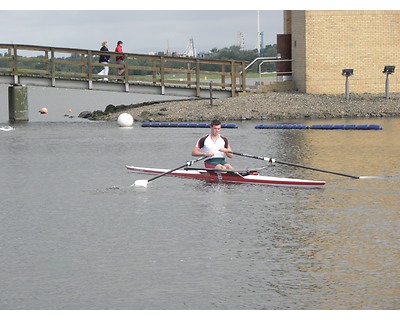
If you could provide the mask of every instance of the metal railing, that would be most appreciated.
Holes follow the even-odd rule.
[[[292,59],[281,59],[279,55],[275,57],[258,57],[251,62],[251,63],[247,65],[245,69],[247,70],[253,66],[254,64],[259,63],[258,66],[258,71],[260,82],[261,84],[262,76],[263,75],[276,74],[278,81],[280,76],[291,75],[292,73],[291,65]],[[278,71],[269,72],[267,71],[263,71],[263,66],[266,62],[270,64],[274,63],[276,64],[276,68],[274,68]],[[282,69],[288,69],[291,71],[279,71]],[[290,66],[284,65],[290,62]]]

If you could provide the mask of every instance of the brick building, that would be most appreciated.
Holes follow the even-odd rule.
[[[290,53],[292,60],[292,76],[294,88],[301,92],[316,94],[340,94],[344,92],[345,78],[342,74],[342,69],[349,68],[354,70],[353,76],[349,77],[350,92],[359,93],[380,93],[385,92],[386,74],[382,73],[385,65],[396,65],[396,72],[389,76],[390,86],[390,92],[400,92],[400,78],[398,74],[400,67],[400,11],[386,10],[370,10],[290,11],[286,10],[284,14],[284,33],[285,41],[290,44]],[[278,35],[278,53],[280,48]]]

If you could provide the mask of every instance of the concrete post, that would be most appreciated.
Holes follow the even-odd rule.
[[[386,76],[385,91],[385,96],[388,100],[389,96],[389,73],[387,73]]]
[[[28,88],[25,86],[17,85],[13,85],[8,88],[9,110],[9,121],[29,121],[28,98]]]
[[[209,86],[210,90],[209,88],[210,92],[210,105],[213,105],[213,100],[212,89],[213,91],[212,87],[213,83],[214,82],[210,81]]]
[[[348,100],[349,100],[349,81],[348,76],[346,76],[345,89],[345,99]]]

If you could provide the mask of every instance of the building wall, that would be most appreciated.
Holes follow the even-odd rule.
[[[291,30],[292,36],[292,62],[293,80],[298,91],[316,94],[337,94],[344,93],[345,87],[345,77],[341,75],[343,68],[354,68],[354,75],[349,78],[350,92],[363,93],[384,93],[386,76],[382,72],[385,65],[394,65],[400,69],[400,11],[382,10],[356,10],[348,11],[342,10],[322,11],[317,10],[313,11],[297,11],[285,12],[285,31]],[[390,76],[390,92],[400,92],[400,83],[397,68],[396,73]]]
[[[292,79],[296,90],[303,92],[307,92],[306,87],[306,80],[307,72],[306,65],[307,61],[306,56],[306,28],[305,15],[306,11],[291,11],[290,15],[285,11],[285,22],[288,18],[290,22],[287,21],[288,26],[285,27],[285,32],[290,29],[292,32]]]

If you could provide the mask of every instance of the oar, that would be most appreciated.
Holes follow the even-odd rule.
[[[170,173],[171,173],[184,167],[193,165],[193,164],[206,158],[207,158],[207,156],[203,156],[194,160],[188,161],[184,164],[174,169],[172,169],[159,175],[148,180],[136,180],[134,184],[136,186],[147,187],[147,184],[152,181]]]
[[[235,155],[237,155],[251,158],[265,161],[273,163],[277,163],[286,165],[291,166],[307,169],[318,171],[331,174],[343,176],[348,177],[355,179],[359,179],[363,178],[363,177],[351,175],[343,173],[336,172],[322,169],[305,166],[277,160],[270,158],[256,156],[247,154],[230,151],[229,152]]]

